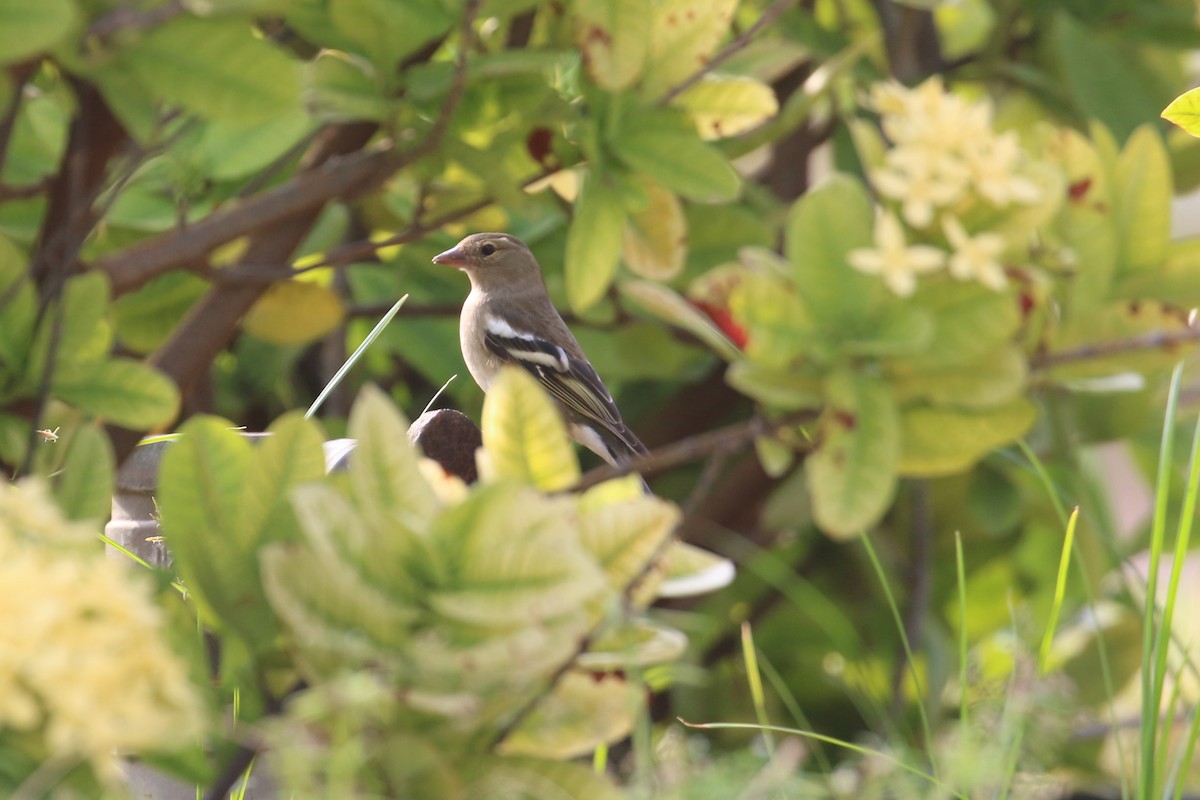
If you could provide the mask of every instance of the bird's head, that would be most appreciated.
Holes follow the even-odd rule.
[[[540,284],[540,269],[532,253],[526,245],[517,238],[505,233],[477,233],[466,237],[454,247],[437,255],[432,259],[433,263],[455,267],[467,273],[474,285],[488,286],[505,285],[511,286],[526,284],[533,275],[538,279],[535,284]]]

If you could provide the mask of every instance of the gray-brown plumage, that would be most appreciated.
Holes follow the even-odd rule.
[[[457,267],[467,273],[472,285],[460,317],[460,341],[464,359],[474,380],[485,392],[502,364],[518,364],[536,377],[556,402],[565,419],[572,437],[615,466],[647,450],[626,426],[612,398],[549,298],[539,265],[529,248],[517,238],[503,233],[479,233],[468,236],[451,249],[432,258],[434,263]]]

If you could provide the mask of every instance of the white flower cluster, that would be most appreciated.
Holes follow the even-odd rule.
[[[1015,133],[996,133],[992,126],[992,105],[986,100],[968,101],[947,91],[939,77],[933,77],[911,90],[897,83],[878,84],[872,92],[872,106],[881,114],[883,130],[891,143],[882,164],[869,175],[880,196],[899,205],[899,214],[885,209],[876,220],[875,248],[852,251],[848,260],[852,266],[866,273],[880,275],[896,295],[909,296],[916,289],[916,275],[946,268],[959,280],[976,280],[997,291],[1007,283],[1000,258],[1008,244],[1001,235],[987,232],[970,233],[963,221],[966,214],[983,204],[998,209],[1016,203],[1027,204],[1040,200],[1040,188],[1022,172],[1024,155]],[[901,220],[914,230],[935,236],[939,231],[950,252],[931,245],[909,245]]]
[[[105,557],[91,525],[64,520],[42,483],[27,482],[18,486],[0,485],[0,656],[0,733],[28,742],[28,751],[68,767],[87,762],[102,781],[113,782],[119,777],[117,750],[161,750],[195,741],[202,734],[203,709],[182,661],[168,648],[163,636],[164,621],[145,577]]]

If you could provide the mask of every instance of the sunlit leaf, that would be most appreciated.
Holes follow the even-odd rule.
[[[895,492],[901,443],[898,411],[887,384],[878,379],[850,373],[837,373],[830,379],[828,389],[828,409],[819,423],[816,433],[817,446],[804,464],[816,522],[829,535],[842,539],[861,534],[878,521],[891,503]]]
[[[1036,418],[1036,408],[1022,396],[996,408],[972,410],[943,407],[919,407],[906,410],[901,414],[902,452],[899,467],[900,474],[912,477],[929,477],[952,474],[967,469],[996,447],[1011,443],[1027,433]]]
[[[670,546],[664,559],[665,579],[659,591],[661,597],[687,597],[716,591],[730,584],[736,575],[736,567],[732,561],[709,551],[678,540]]]
[[[106,520],[111,513],[116,465],[111,443],[106,433],[98,427],[85,425],[76,428],[62,444],[68,448],[59,473],[52,478],[52,489],[59,506],[68,519],[81,520]]]
[[[773,89],[765,83],[750,77],[709,75],[677,97],[674,104],[688,111],[701,136],[709,140],[736,136],[761,124],[778,112],[778,103]]]
[[[289,412],[271,424],[263,441],[255,448],[252,467],[242,492],[240,507],[240,522],[248,538],[260,543],[296,538],[298,526],[289,503],[290,494],[295,487],[322,478],[325,471],[322,431],[314,421],[304,419],[301,412]]]
[[[343,320],[345,311],[340,296],[333,290],[310,281],[284,280],[272,284],[242,319],[242,327],[247,332],[272,343],[286,345],[304,345],[319,340],[335,329]]]
[[[667,323],[677,326],[693,334],[726,360],[734,360],[740,357],[740,350],[709,319],[671,289],[652,282],[630,280],[621,282],[620,289],[622,294]]]
[[[928,281],[919,289],[916,298],[919,305],[931,314],[935,329],[924,352],[910,358],[897,359],[897,363],[914,364],[927,368],[969,364],[1013,340],[1021,322],[1017,301],[1010,295],[993,291],[978,284],[955,281]]]
[[[1193,136],[1200,136],[1200,89],[1191,89],[1173,100],[1163,111],[1161,117],[1177,125]]]
[[[489,759],[477,758],[483,776],[469,787],[463,800],[490,800],[505,796],[534,798],[543,797],[558,797],[576,800],[621,800],[627,795],[605,776],[597,773],[591,766],[569,761],[515,756]]]
[[[516,367],[509,367],[501,370],[491,384],[485,401],[481,425],[486,452],[487,480],[511,479],[525,483],[546,492],[562,491],[577,483],[580,475],[578,461],[570,443],[562,417],[549,396],[528,372]]]
[[[632,272],[642,277],[665,281],[675,277],[682,271],[687,253],[687,225],[682,206],[675,194],[651,181],[646,181],[644,186],[649,201],[646,207],[631,214],[622,239],[622,259]]]
[[[575,4],[575,19],[576,40],[581,50],[589,73],[597,85],[609,91],[618,91],[631,85],[641,72],[651,37],[651,30],[647,22],[647,8],[638,0],[591,0]]]
[[[737,4],[737,0],[665,0],[654,5],[651,20],[643,10],[642,23],[650,32],[650,49],[646,64],[642,90],[644,96],[655,99],[702,68],[714,53],[728,30]]]
[[[628,736],[644,704],[644,687],[620,674],[607,674],[596,677],[581,670],[571,670],[558,681],[551,692],[530,715],[499,747],[500,754],[533,755],[552,758],[567,759],[590,753],[599,745],[613,742]]]
[[[1134,131],[1119,156],[1115,173],[1113,196],[1113,220],[1117,229],[1118,270],[1129,271],[1158,267],[1165,258],[1170,234],[1172,190],[1170,161],[1162,138],[1154,127],[1148,124]]]
[[[897,371],[890,381],[901,403],[911,399],[926,399],[936,404],[956,405],[969,408],[984,408],[1002,404],[1011,400],[1023,390],[1028,372],[1027,359],[1016,346],[1007,345],[972,363],[953,367]]]
[[[680,517],[679,509],[670,503],[638,492],[638,496],[613,502],[596,502],[595,494],[602,486],[585,494],[580,501],[579,535],[581,543],[603,569],[612,588],[622,592],[636,579],[644,577],[654,559],[662,555]]]

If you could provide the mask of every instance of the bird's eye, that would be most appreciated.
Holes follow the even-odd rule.
[[[492,255],[496,251],[496,247],[493,244],[489,243],[485,244],[481,247],[481,252],[484,256],[488,256]]]

